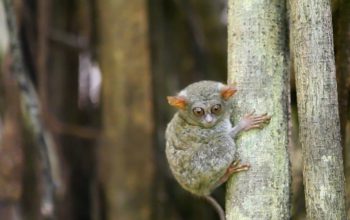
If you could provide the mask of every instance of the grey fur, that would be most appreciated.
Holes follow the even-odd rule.
[[[166,132],[166,155],[172,172],[176,179],[183,188],[196,195],[202,196],[209,195],[215,189],[228,168],[236,159],[236,147],[233,138],[230,134],[232,127],[230,120],[231,103],[230,99],[226,101],[221,97],[221,90],[224,85],[220,83],[211,81],[201,81],[192,84],[185,88],[179,95],[185,94],[185,98],[187,102],[186,108],[176,113],[168,125]],[[204,109],[206,114],[211,114],[214,120],[209,124],[204,121],[204,117],[198,117],[193,114],[192,109],[198,105]],[[215,115],[210,113],[210,108],[216,104],[220,104],[222,108],[220,115]]]

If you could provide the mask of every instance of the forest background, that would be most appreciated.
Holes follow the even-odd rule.
[[[192,195],[181,188],[172,177],[165,158],[164,130],[174,111],[166,102],[166,95],[173,95],[190,83],[204,79],[227,82],[228,33],[228,3],[224,0],[142,0],[127,1],[93,0],[2,0],[0,7],[0,136],[0,219],[151,219],[201,219],[206,220],[218,218],[213,208],[203,200]],[[345,178],[350,179],[350,128],[348,124],[350,21],[350,4],[345,0],[335,0],[331,3],[341,132],[342,138]],[[303,180],[302,148],[299,141],[298,118],[295,81],[293,65],[288,65],[290,76],[290,138],[288,149],[291,166],[291,219],[305,219],[305,198]],[[213,195],[224,207],[225,186],[221,186]],[[289,28],[289,9],[286,5],[286,35]],[[350,181],[346,181],[346,189],[350,189]]]

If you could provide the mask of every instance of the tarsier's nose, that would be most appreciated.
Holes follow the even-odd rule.
[[[213,117],[209,114],[208,113],[205,117],[205,121],[209,123],[213,122]]]

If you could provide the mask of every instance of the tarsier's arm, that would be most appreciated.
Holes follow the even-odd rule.
[[[234,126],[230,132],[230,137],[235,138],[239,132],[244,131],[245,131],[256,128],[262,128],[265,124],[269,122],[272,116],[268,116],[267,113],[260,115],[254,115],[254,112],[251,112],[243,117],[243,118],[235,127]],[[235,173],[248,170],[250,166],[249,164],[240,164],[240,160],[236,160],[228,167],[226,172],[224,176],[220,179],[216,186],[216,187],[222,184],[227,181],[228,178],[234,173]]]
[[[253,112],[244,116],[243,118],[237,125],[232,128],[230,132],[230,136],[233,138],[235,138],[239,132],[244,131],[245,131],[256,128],[261,128],[265,125],[264,124],[269,122],[271,118],[271,116],[268,116],[267,113],[260,115],[254,115],[254,112]]]

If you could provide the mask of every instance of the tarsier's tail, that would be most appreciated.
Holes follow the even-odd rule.
[[[225,215],[224,211],[220,205],[213,197],[209,196],[204,196],[204,197],[214,208],[217,212],[220,218],[220,220],[225,220],[226,218],[225,219]]]

